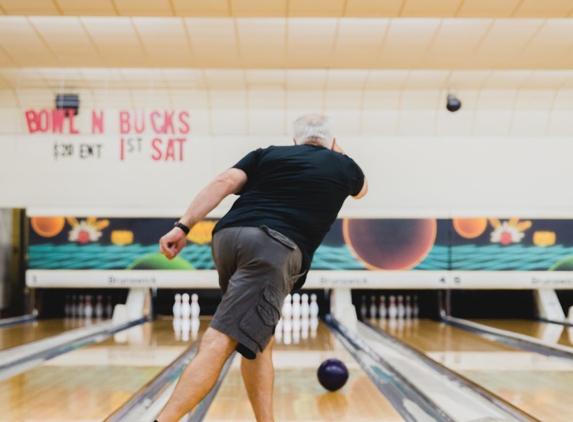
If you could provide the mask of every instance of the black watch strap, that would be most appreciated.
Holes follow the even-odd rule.
[[[174,227],[177,227],[181,229],[186,235],[190,232],[190,228],[183,224],[178,221],[174,223]]]

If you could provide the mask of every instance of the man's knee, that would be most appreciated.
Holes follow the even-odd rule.
[[[210,327],[206,331],[201,340],[199,348],[199,352],[207,352],[216,354],[221,356],[225,356],[225,358],[231,354],[237,345],[237,341],[229,336],[217,330]]]

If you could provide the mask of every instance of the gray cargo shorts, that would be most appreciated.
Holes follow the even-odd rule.
[[[219,284],[222,291],[222,300],[217,309],[210,325],[215,329],[235,339],[239,342],[236,350],[248,359],[254,359],[257,353],[264,350],[272,337],[281,315],[282,304],[300,276],[302,257],[300,249],[291,239],[263,225],[262,227],[237,227],[222,229],[214,234],[212,242],[213,259],[219,276]]]

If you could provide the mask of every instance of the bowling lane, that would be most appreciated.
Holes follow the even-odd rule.
[[[8,327],[0,328],[0,350],[11,348],[56,335],[71,330],[82,327],[86,325],[86,319],[73,319],[67,318],[65,319],[56,319],[36,321]]]
[[[354,360],[323,323],[319,323],[315,331],[311,329],[310,337],[297,339],[294,335],[289,345],[284,344],[286,337],[276,344],[274,352],[275,376],[274,400],[275,406],[275,421],[404,421],[401,417]],[[255,419],[249,402],[240,371],[240,355],[235,360],[204,420],[210,422],[251,421]],[[337,358],[343,361],[348,367],[350,375],[347,384],[338,392],[328,392],[317,381],[316,373],[320,363],[329,358]]]
[[[515,333],[533,337],[551,344],[559,344],[564,346],[573,347],[573,328],[557,324],[548,323],[531,320],[509,319],[476,319],[470,321],[491,327]]]
[[[573,415],[573,403],[570,399],[570,390],[573,383],[573,361],[545,356],[515,349],[443,323],[427,320],[399,320],[392,323],[385,321],[377,323],[378,326],[447,367],[471,380],[531,415],[546,422],[565,422],[564,415]]]
[[[83,421],[101,421],[122,405],[136,392],[187,349],[208,326],[209,320],[202,319],[198,332],[185,341],[176,339],[171,320],[161,320],[140,325],[121,332],[100,343],[64,354],[46,362],[41,366],[0,382],[0,422],[47,421]]]

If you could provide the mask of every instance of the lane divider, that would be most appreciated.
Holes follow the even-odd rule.
[[[325,323],[338,340],[342,343],[382,393],[407,422],[427,421],[446,422],[456,422],[453,418],[449,415],[424,393],[401,374],[391,365],[372,349],[358,336],[347,329],[331,315],[326,315]]]
[[[72,350],[78,349],[102,341],[116,333],[148,321],[147,317],[139,319],[118,324],[108,321],[73,330],[57,335],[20,346],[14,347],[0,351],[0,381],[16,375],[40,365],[44,362],[57,356]]]
[[[481,324],[450,316],[442,315],[442,321],[457,328],[463,329],[479,335],[485,338],[505,344],[512,347],[544,355],[569,359],[573,359],[573,348],[556,344],[550,344],[529,336],[511,332],[491,327]]]
[[[525,422],[540,422],[536,418],[526,413],[480,386],[429,357],[415,348],[366,321],[361,322],[379,336],[391,343],[396,349],[413,356],[417,359],[422,361],[443,376],[457,384],[462,388],[467,388],[482,398],[503,413],[510,420]]]

